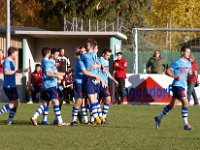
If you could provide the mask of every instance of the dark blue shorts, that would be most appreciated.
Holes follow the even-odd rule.
[[[80,98],[84,98],[84,92],[85,94],[84,89],[84,85],[82,83],[78,83],[74,82],[73,85],[74,93],[74,97],[75,99]]]
[[[9,88],[3,87],[5,93],[9,100],[10,101],[14,100],[18,100],[19,98],[18,94],[17,89],[18,88],[14,87]]]
[[[175,98],[179,99],[183,97],[186,97],[186,92],[184,88],[182,87],[176,86],[172,86],[173,98]]]
[[[58,99],[58,94],[57,87],[53,87],[46,89],[42,89],[41,96],[42,100],[44,100],[49,101],[54,99]]]
[[[109,96],[110,96],[109,88],[108,87],[104,88],[101,86],[99,88],[99,97],[100,99],[104,99]]]
[[[87,79],[86,77],[86,85],[85,83],[86,89],[86,94],[94,94],[99,92],[99,84],[95,82],[97,81],[93,78],[88,77]]]

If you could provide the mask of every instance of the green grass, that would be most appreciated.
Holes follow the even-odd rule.
[[[115,105],[111,107],[110,112],[108,117],[110,124],[96,127],[80,125],[77,126],[59,127],[51,125],[49,126],[41,126],[35,127],[31,125],[29,119],[35,111],[38,105],[27,105],[21,105],[15,118],[15,123],[11,126],[6,126],[5,121],[8,114],[4,114],[0,116],[0,145],[1,149],[29,150],[64,149],[107,149],[111,149],[115,150],[122,149],[146,149],[150,150],[171,149],[177,150],[178,149],[200,149],[200,112],[199,107],[190,106],[189,120],[193,127],[193,131],[183,131],[183,124],[181,116],[180,105],[176,108],[162,121],[160,130],[156,130],[153,118],[157,114],[162,110],[163,106],[122,105],[120,106]],[[68,106],[64,105],[62,113],[64,119],[70,121],[71,119],[71,112],[72,106]],[[49,121],[53,122],[53,111],[51,107],[49,117]]]

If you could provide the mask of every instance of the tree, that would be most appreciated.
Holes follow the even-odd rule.
[[[0,26],[5,26],[6,24],[6,1],[2,0],[0,0]]]

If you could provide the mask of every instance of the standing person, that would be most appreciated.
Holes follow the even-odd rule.
[[[190,47],[186,46],[183,46],[181,49],[181,57],[177,60],[172,63],[168,69],[167,68],[166,74],[171,77],[174,78],[172,85],[172,89],[173,95],[171,102],[166,106],[164,107],[163,111],[159,115],[154,118],[155,119],[156,127],[158,130],[160,127],[160,123],[164,116],[168,114],[175,106],[178,101],[180,101],[182,104],[182,116],[184,124],[184,130],[192,130],[192,126],[188,124],[188,101],[186,95],[186,91],[185,91],[187,84],[187,79],[188,75],[193,76],[193,74],[191,68],[191,62],[188,60],[190,56]]]
[[[40,99],[40,92],[42,85],[42,73],[41,66],[40,64],[36,64],[35,66],[35,70],[32,74],[31,72],[30,83],[28,83],[27,89],[27,93],[29,101],[29,102],[26,103],[29,104],[33,104],[33,102],[38,103]]]
[[[75,65],[74,77],[74,81],[73,85],[74,87],[74,91],[75,103],[72,110],[72,120],[71,125],[77,125],[76,119],[77,121],[78,113],[81,106],[81,109],[84,121],[84,124],[88,124],[88,120],[86,116],[87,112],[86,111],[85,105],[82,104],[85,102],[83,102],[86,90],[83,88],[86,88],[88,84],[84,85],[85,81],[86,78],[90,78],[98,80],[100,80],[100,78],[99,76],[88,71],[87,71],[85,66],[82,60],[79,58],[80,56],[85,54],[86,53],[84,48],[81,48],[76,51],[77,58]],[[92,99],[92,105],[94,105],[94,99]],[[92,95],[88,94],[90,99],[91,101],[91,96]],[[93,109],[92,108],[94,114],[94,109],[93,107]],[[96,116],[98,114],[96,113],[95,113]],[[100,123],[99,121],[98,123]],[[94,86],[93,87],[94,89]],[[94,94],[93,95],[94,97]],[[97,116],[96,117],[97,119]]]
[[[68,75],[67,74],[63,81],[63,90],[64,96],[66,103],[70,104],[71,103],[73,102],[74,93],[73,88],[73,75],[74,77],[73,72],[69,72]]]
[[[8,50],[8,57],[3,63],[3,71],[4,77],[3,88],[6,95],[9,100],[9,103],[3,106],[0,110],[0,114],[2,114],[6,112],[10,111],[7,122],[7,125],[11,125],[13,121],[15,115],[18,107],[20,103],[20,99],[19,98],[17,89],[16,84],[16,73],[22,71],[18,70],[15,69],[14,60],[16,60],[17,56],[17,48],[13,47],[10,47]],[[28,70],[29,69],[25,69],[24,72],[27,72]]]
[[[4,52],[1,48],[0,50],[0,73],[3,73],[3,63],[5,59],[4,54]]]
[[[90,109],[91,113],[94,118],[94,120],[93,125],[95,126],[101,124],[101,121],[98,115],[97,109],[98,103],[97,97],[99,89],[98,90],[99,86],[98,85],[100,81],[99,81],[93,77],[94,78],[90,77],[87,76],[85,80],[86,82],[86,91],[90,104]],[[99,65],[96,63],[97,59],[95,52],[94,54],[94,49],[95,45],[93,40],[89,39],[86,44],[87,53],[84,54],[80,56],[81,62],[82,60],[84,64],[87,71],[95,75],[97,75],[99,69],[101,65]],[[92,66],[96,66],[95,69],[91,68]],[[104,85],[105,84],[101,85],[104,86]]]
[[[112,52],[111,49],[106,48],[106,49],[103,50],[103,52],[102,57],[100,57],[98,58],[101,65],[102,66],[100,70],[100,77],[103,79],[106,86],[107,87],[104,87],[100,86],[99,89],[100,89],[99,92],[99,98],[104,100],[104,103],[102,115],[102,123],[107,123],[105,122],[109,123],[106,120],[106,119],[109,109],[111,101],[111,99],[108,83],[108,78],[109,78],[114,81],[117,86],[118,84],[119,83],[115,80],[116,79],[112,77],[109,71],[109,59],[111,55]]]
[[[113,66],[114,76],[117,81],[120,84],[117,86],[116,87],[115,93],[116,97],[116,101],[119,105],[120,104],[123,102],[124,96],[125,81],[126,75],[127,64],[127,60],[126,59],[122,57],[122,52],[117,52],[116,55],[117,59],[113,62]]]
[[[50,102],[53,102],[54,107],[54,112],[56,117],[58,121],[58,126],[62,126],[66,125],[63,121],[61,115],[58,98],[57,83],[57,79],[62,80],[63,78],[63,76],[57,72],[56,66],[54,66],[52,62],[49,59],[51,55],[51,51],[49,48],[45,47],[46,48],[42,48],[42,54],[43,58],[41,62],[42,70],[43,81],[42,84],[42,96],[43,102],[36,111],[34,115],[30,118],[31,121],[34,126],[38,126],[37,121],[37,119],[41,113],[48,112],[48,107]],[[44,115],[46,115],[45,113]],[[48,117],[48,114],[47,115]]]
[[[192,77],[188,77],[187,84],[188,82],[187,96],[188,102],[190,102],[191,96],[192,95],[194,101],[194,105],[199,105],[198,99],[195,91],[195,87],[194,89],[196,83],[198,82],[198,65],[196,60],[195,59],[194,55],[192,53],[190,56],[190,59],[192,67],[192,71],[194,72],[194,76]]]
[[[160,51],[159,50],[155,50],[153,56],[149,58],[149,59],[146,65],[146,71],[147,73],[158,74],[163,74],[165,71],[168,65],[167,64],[165,59],[161,57]]]
[[[60,54],[58,58],[56,60],[57,63],[59,63],[58,70],[60,72],[64,72],[65,74],[68,70],[68,67],[69,69],[71,62],[70,64],[70,60],[68,56],[67,58],[65,55],[65,51],[64,48],[60,48],[58,49],[60,53]]]

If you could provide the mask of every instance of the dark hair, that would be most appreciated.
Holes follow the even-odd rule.
[[[112,53],[112,50],[110,48],[106,48],[103,50],[103,54],[110,53]]]
[[[188,45],[183,45],[181,49],[181,52],[185,51],[186,49],[190,49],[190,46]]]
[[[80,46],[79,49],[85,48],[85,46]]]
[[[97,44],[97,42],[95,43],[92,39],[88,39],[87,42],[88,43],[90,43],[90,45],[93,49]],[[95,46],[95,44],[96,44],[96,45]]]
[[[16,47],[9,47],[8,52],[8,56],[11,56],[14,52],[18,50]]]
[[[47,54],[48,53],[50,52],[50,48],[46,47],[43,47],[42,50],[42,55],[44,58]]]
[[[61,47],[59,48],[58,49],[59,53],[62,49],[65,49]]]
[[[94,47],[98,46],[98,44],[96,40],[93,40]]]
[[[35,67],[35,68],[40,67],[42,66],[40,64],[36,64]]]
[[[51,50],[51,54],[55,54],[55,52],[59,52],[60,51],[56,48],[52,48]]]

